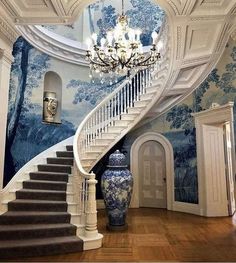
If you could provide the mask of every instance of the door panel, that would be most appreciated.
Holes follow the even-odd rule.
[[[140,147],[139,154],[139,198],[140,202],[139,207],[145,207],[166,208],[167,204],[167,194],[166,183],[165,179],[166,175],[165,166],[166,166],[165,153],[163,146],[159,143],[155,141],[147,141]]]
[[[223,128],[221,127],[207,125],[203,125],[203,134],[204,152],[205,170],[206,178],[204,178],[206,187],[205,191],[206,197],[206,212],[207,216],[228,216],[228,206],[226,186],[225,162],[224,157],[224,149],[223,132]]]

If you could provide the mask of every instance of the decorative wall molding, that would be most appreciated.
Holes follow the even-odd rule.
[[[84,45],[76,41],[71,40],[59,35],[52,32],[40,26],[17,26],[19,31],[32,45],[41,51],[52,56],[67,62],[84,66],[88,66],[88,62],[85,61],[85,56],[86,54]]]
[[[4,18],[2,15],[0,18],[0,32],[7,38],[9,42],[13,44],[16,40],[19,35],[19,34],[15,27],[14,27],[5,19]]]

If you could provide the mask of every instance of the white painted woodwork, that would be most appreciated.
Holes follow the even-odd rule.
[[[1,190],[3,186],[4,166],[5,147],[6,137],[7,117],[8,111],[8,107],[9,85],[11,65],[13,58],[9,51],[0,49],[0,96],[1,100],[0,115],[0,128],[1,126],[0,133],[0,188]]]
[[[223,216],[231,214],[227,206],[227,188],[229,193],[235,192],[235,185],[231,181],[226,179],[225,168],[225,161],[223,137],[223,126],[228,121],[228,125],[227,129],[230,134],[229,138],[232,149],[235,150],[233,115],[233,102],[229,102],[228,104],[216,107],[200,112],[193,114],[195,120],[196,132],[197,152],[198,176],[199,206],[198,204],[199,214],[205,216]],[[233,172],[231,173],[235,174],[235,151],[231,150],[232,163],[231,168]],[[231,197],[231,203],[235,198]],[[235,203],[230,205],[234,208]]]
[[[166,164],[165,151],[162,145],[155,141],[150,141],[145,142],[140,148],[139,151],[139,163],[138,161],[139,169],[139,183],[140,181],[139,188],[139,206],[142,207],[165,208],[167,207],[166,170],[165,168]]]
[[[131,202],[131,207],[136,208],[140,207],[142,203],[139,192],[143,190],[143,185],[146,181],[146,186],[149,182],[157,186],[153,186],[152,193],[145,188],[147,195],[152,195],[156,197],[165,196],[165,201],[159,198],[155,198],[155,203],[160,206],[165,207],[169,210],[173,210],[174,198],[174,170],[173,149],[169,141],[165,137],[160,134],[152,132],[149,132],[142,135],[135,140],[131,147],[130,157],[131,165],[131,172],[133,176],[134,181],[133,192]],[[149,155],[149,151],[158,151],[153,155],[157,155],[158,159],[156,163],[155,159],[150,162],[150,156],[144,161],[145,163],[143,168],[143,160],[142,162],[140,154],[143,155],[145,151],[147,156]],[[158,149],[155,148],[151,150],[148,149],[151,144],[157,144]],[[143,170],[146,174],[146,180],[143,177]],[[160,159],[160,150],[162,155],[161,160]],[[147,206],[151,206],[152,201]],[[153,172],[153,170],[158,170],[157,172]],[[163,172],[160,174],[161,168]],[[151,165],[156,167],[151,168]],[[141,182],[142,178],[145,180]],[[158,148],[161,147],[162,151]],[[165,163],[161,164],[162,161]],[[163,179],[167,179],[164,181]],[[150,164],[153,163],[154,165]]]
[[[234,151],[234,149],[232,149],[232,145],[231,140],[232,142],[230,127],[230,123],[226,122],[224,126],[224,136],[225,156],[226,179],[227,185],[227,193],[228,197],[229,213],[231,215],[233,215],[235,211],[235,197],[234,188],[235,183],[233,170],[232,151]]]
[[[224,152],[223,127],[219,126],[203,125],[203,135],[204,153],[204,157],[205,167],[204,165],[205,173],[205,183],[206,205],[206,216],[228,216],[228,205],[226,184],[225,161]]]

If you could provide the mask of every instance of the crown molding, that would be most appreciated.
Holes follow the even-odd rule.
[[[54,33],[40,26],[17,26],[18,30],[22,35],[28,41],[36,48],[45,53],[51,56],[67,62],[75,64],[84,66],[88,66],[88,62],[85,60],[86,50],[85,46],[79,42],[75,41],[69,39]]]
[[[13,44],[15,42],[19,35],[18,31],[8,23],[8,21],[2,17],[0,17],[0,32]]]

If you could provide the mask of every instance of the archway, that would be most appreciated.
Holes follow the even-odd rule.
[[[138,164],[139,152],[139,151],[143,144],[149,141],[153,141],[157,142],[162,145],[163,149],[164,148],[166,164],[165,163],[166,176],[167,198],[167,208],[168,210],[172,210],[173,203],[174,199],[174,167],[173,150],[172,146],[168,140],[162,135],[154,132],[148,132],[138,137],[132,145],[131,150],[131,154],[130,158],[131,162],[131,171],[133,175],[134,181],[134,186],[132,198],[131,203],[131,207],[135,208],[139,207],[139,173],[140,173]]]

